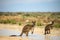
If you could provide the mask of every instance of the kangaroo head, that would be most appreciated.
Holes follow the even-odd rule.
[[[32,21],[33,25],[35,25],[36,21]]]
[[[54,23],[54,19],[51,24],[53,25]]]

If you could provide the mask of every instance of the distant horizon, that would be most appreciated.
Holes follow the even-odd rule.
[[[48,13],[48,12],[47,11],[47,13]]]
[[[60,0],[0,0],[0,12],[60,12]]]

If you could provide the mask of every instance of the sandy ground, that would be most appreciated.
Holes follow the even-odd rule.
[[[1,35],[0,40],[32,40],[34,39],[30,39],[27,37],[24,38],[20,37],[8,37],[4,36],[3,38]]]
[[[15,25],[9,24],[0,24],[0,29],[4,29],[13,30],[17,30],[21,32],[22,29],[24,25],[18,26],[20,25],[14,24]],[[0,40],[30,40],[28,37],[24,38],[18,37],[12,37],[4,36],[0,36]],[[48,35],[52,36],[60,36],[60,29],[59,28],[55,28],[51,30],[51,34]],[[40,35],[44,35],[44,28],[35,27],[34,32],[35,33]],[[30,39],[32,40],[34,39]]]

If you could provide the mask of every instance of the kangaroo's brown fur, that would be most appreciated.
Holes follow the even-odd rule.
[[[28,24],[24,26],[20,35],[20,36],[24,35],[22,34],[25,33],[27,37],[30,30],[32,30],[32,35],[33,33],[33,32],[36,21],[32,21],[32,22],[31,26],[30,24]]]
[[[50,34],[50,31],[53,27],[54,21],[51,22],[53,23],[46,25],[45,29],[45,33],[43,34],[47,35],[45,34]]]

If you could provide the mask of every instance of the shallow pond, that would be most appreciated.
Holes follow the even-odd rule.
[[[30,34],[30,32],[27,38],[30,40],[60,40],[60,36],[54,36],[44,35],[34,34]],[[15,37],[20,37],[19,34],[20,36],[20,32],[16,30],[12,30],[2,29],[4,30],[0,30],[0,36],[7,36],[14,35],[18,35]],[[26,37],[24,33],[22,37],[25,38]]]

